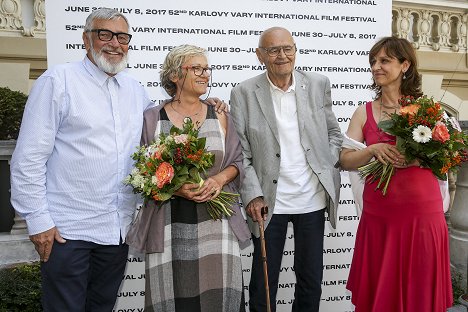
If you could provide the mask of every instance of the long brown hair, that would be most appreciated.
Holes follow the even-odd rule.
[[[384,37],[377,42],[371,49],[369,53],[369,62],[372,66],[373,61],[382,48],[388,56],[396,58],[401,64],[406,60],[411,64],[405,74],[406,78],[401,81],[400,90],[401,94],[406,96],[410,95],[416,98],[422,96],[421,85],[421,77],[417,69],[417,59],[415,51],[410,42],[405,39],[394,37]],[[376,98],[381,97],[382,93],[381,87],[377,85],[374,81],[370,88],[376,92]]]

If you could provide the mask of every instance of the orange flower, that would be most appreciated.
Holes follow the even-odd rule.
[[[412,105],[405,106],[400,108],[400,114],[403,115],[414,115],[418,112],[419,108],[419,105],[415,104],[410,104]]]
[[[450,167],[446,166],[443,166],[440,171],[442,174],[445,174],[449,171]]]
[[[441,122],[437,122],[435,126],[432,131],[432,135],[433,139],[442,143],[444,143],[451,138],[448,130],[446,126]]]
[[[172,179],[174,176],[174,169],[171,165],[171,164],[167,162],[164,162],[160,164],[155,173],[157,187],[160,189],[165,185],[171,183]]]

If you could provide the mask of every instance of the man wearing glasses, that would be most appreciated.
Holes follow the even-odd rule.
[[[26,219],[30,236],[41,259],[43,302],[44,311],[112,311],[124,272],[128,250],[124,240],[136,206],[136,198],[130,188],[121,183],[134,165],[130,156],[140,141],[143,111],[152,104],[142,86],[122,70],[126,68],[128,47],[131,38],[127,18],[115,10],[104,8],[95,11],[87,18],[83,38],[87,53],[83,61],[55,66],[38,78],[29,96],[16,148],[11,161],[11,195],[13,207]]]
[[[319,311],[323,263],[324,211],[328,212],[330,223],[335,227],[340,184],[340,172],[336,167],[342,140],[340,129],[332,110],[330,84],[327,77],[317,74],[294,70],[296,46],[289,30],[274,26],[261,34],[256,52],[259,61],[266,66],[266,72],[241,83],[231,91],[231,110],[243,149],[245,174],[240,193],[248,215],[249,226],[253,234],[254,252],[249,290],[249,311],[265,311],[266,301],[262,264],[258,222],[264,222],[266,250],[268,257],[268,270],[271,310],[275,311],[276,296],[288,222],[292,222],[294,230],[294,266],[296,277],[295,296],[292,311]]]

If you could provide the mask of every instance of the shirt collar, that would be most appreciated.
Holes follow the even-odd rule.
[[[294,73],[292,73],[292,82],[291,84],[286,91],[284,91],[275,85],[273,83],[270,79],[268,75],[268,73],[266,73],[267,78],[269,83],[270,83],[271,90],[273,91],[277,90],[282,92],[283,93],[294,92],[296,87],[296,81]]]
[[[90,74],[98,83],[101,87],[102,87],[111,76],[104,72],[100,69],[93,63],[91,61],[88,57],[87,54],[83,60],[83,64],[85,68]],[[119,85],[120,85],[121,73],[117,73],[117,74],[113,76],[116,80]]]

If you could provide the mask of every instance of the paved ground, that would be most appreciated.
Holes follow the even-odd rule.
[[[457,305],[453,307],[448,309],[447,312],[467,312],[467,308],[461,305]]]

